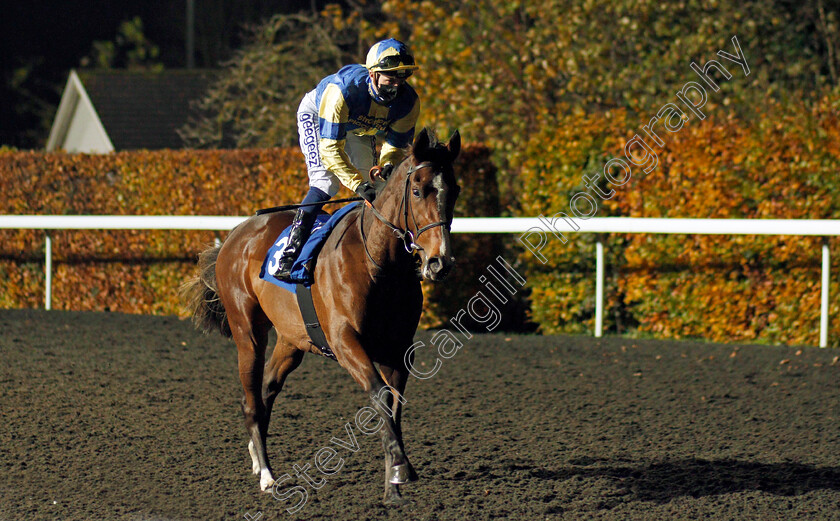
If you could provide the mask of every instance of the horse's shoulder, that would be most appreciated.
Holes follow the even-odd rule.
[[[362,205],[358,205],[357,207],[349,211],[336,225],[331,234],[331,238],[339,239],[355,227],[361,215],[363,207]]]

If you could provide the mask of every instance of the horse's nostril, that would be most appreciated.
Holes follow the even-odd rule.
[[[434,276],[435,279],[441,279],[446,276],[452,267],[452,263],[447,259],[443,257],[434,257],[429,259],[428,263],[428,267],[430,274]]]

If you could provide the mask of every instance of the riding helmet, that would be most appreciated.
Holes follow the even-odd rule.
[[[372,46],[367,55],[365,66],[370,72],[378,72],[403,78],[410,76],[414,70],[420,68],[416,64],[413,56],[405,44],[395,39],[387,39],[376,43]]]

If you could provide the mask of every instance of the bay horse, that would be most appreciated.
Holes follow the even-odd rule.
[[[385,450],[386,469],[384,503],[394,505],[404,503],[398,486],[418,478],[405,453],[401,429],[401,402],[414,352],[407,355],[418,325],[423,303],[420,280],[442,281],[455,265],[449,237],[455,202],[460,191],[452,165],[460,150],[460,136],[456,130],[446,145],[439,142],[429,130],[423,129],[415,140],[410,152],[384,183],[373,204],[358,205],[340,221],[324,243],[317,260],[311,294],[324,333],[338,363],[346,369],[367,394],[382,421],[379,431]],[[197,276],[182,287],[196,326],[205,332],[217,330],[234,340],[238,353],[238,369],[243,390],[242,409],[246,429],[250,435],[249,449],[253,473],[259,476],[261,490],[270,491],[275,482],[265,446],[272,406],[288,375],[299,366],[305,353],[324,354],[310,341],[294,294],[259,278],[265,255],[283,230],[292,223],[293,211],[254,215],[233,229],[222,245],[209,248],[199,255]],[[269,363],[264,362],[270,327],[276,329],[277,341]],[[415,253],[420,253],[419,277]]]

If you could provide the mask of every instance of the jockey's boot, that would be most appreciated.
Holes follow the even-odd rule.
[[[291,282],[291,273],[292,267],[299,254],[303,246],[309,237],[317,212],[306,212],[303,208],[299,208],[293,220],[288,242],[279,261],[279,267],[274,276],[278,279],[285,282]]]

